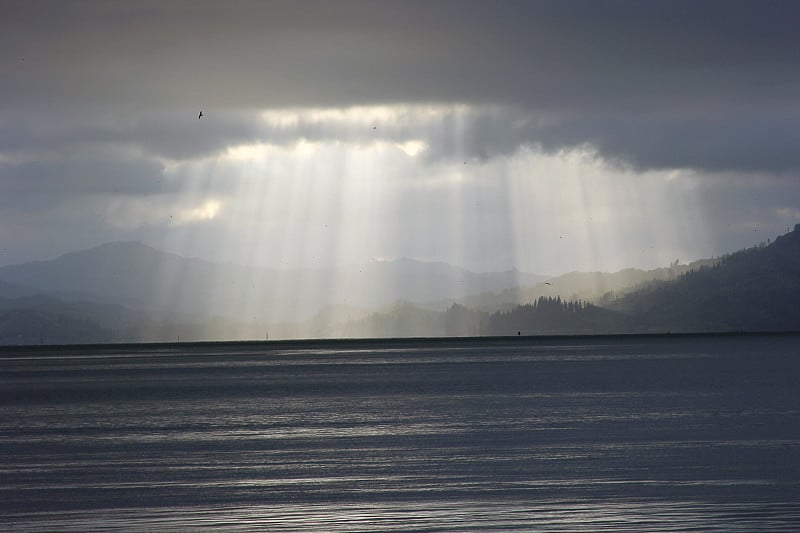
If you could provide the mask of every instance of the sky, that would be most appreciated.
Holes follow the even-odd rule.
[[[401,258],[446,262],[478,271],[518,269],[545,274],[630,267],[651,268],[735,251],[775,237],[800,222],[800,36],[800,3],[775,1],[336,1],[1,1],[0,14],[0,265],[43,259],[113,241],[140,241],[166,251],[223,262],[313,268]]]

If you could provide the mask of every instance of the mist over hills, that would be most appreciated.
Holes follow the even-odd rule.
[[[33,296],[42,292],[30,287],[0,281],[0,298],[20,298]]]
[[[146,312],[156,317],[186,320],[206,319],[213,316],[270,321],[306,320],[327,306],[337,305],[376,308],[401,300],[421,301],[433,299],[453,299],[488,291],[498,291],[523,284],[535,284],[547,277],[515,270],[493,273],[476,273],[443,263],[430,263],[405,259],[373,262],[354,269],[283,270],[212,262],[163,252],[137,242],[105,244],[95,248],[66,254],[56,259],[0,267],[0,280],[69,299],[82,299],[121,305]]]
[[[609,303],[608,308],[633,316],[644,317],[644,327],[650,331],[661,331],[665,328],[674,331],[800,331],[800,224],[794,230],[776,238],[774,242],[766,243],[723,257],[712,266],[687,272],[672,283],[655,283],[641,288]]]
[[[579,300],[604,305],[629,292],[654,282],[672,280],[688,272],[716,264],[719,259],[703,259],[687,264],[680,264],[676,261],[671,266],[648,270],[629,268],[614,272],[583,272],[575,271],[549,278],[544,282],[517,286],[496,292],[472,295],[456,300],[448,300],[428,303],[424,306],[443,311],[454,303],[485,312],[507,311],[516,306],[533,302],[542,297],[559,297],[563,299],[575,301]]]
[[[273,269],[221,264],[169,254],[138,243],[115,243],[67,254],[54,260],[0,267],[0,344],[258,339],[277,338],[548,334],[800,330],[800,225],[795,230],[766,243],[722,257],[647,271],[628,269],[616,273],[574,272],[551,278],[520,272],[476,273],[446,264],[403,260],[374,262],[348,272],[331,269],[283,271]]]

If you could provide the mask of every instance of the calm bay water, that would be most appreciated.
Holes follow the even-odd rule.
[[[0,349],[0,529],[21,531],[209,529],[287,531],[633,531],[652,530],[786,531],[800,528],[800,336],[655,337],[202,344]]]

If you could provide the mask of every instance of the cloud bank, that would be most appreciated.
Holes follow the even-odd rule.
[[[780,173],[797,170],[800,159],[790,140],[800,134],[798,99],[800,76],[795,53],[800,44],[794,23],[800,10],[795,2],[498,2],[437,2],[233,2],[222,5],[217,2],[5,2],[0,27],[0,59],[6,72],[0,105],[4,116],[0,138],[4,153],[27,140],[38,145],[73,122],[62,110],[75,110],[79,126],[69,136],[132,139],[159,146],[165,139],[178,157],[263,135],[245,116],[253,110],[291,108],[346,108],[358,105],[454,103],[501,107],[526,121],[518,125],[501,116],[494,122],[481,113],[466,128],[474,155],[513,145],[533,144],[554,150],[591,143],[603,156],[644,168],[693,168],[712,171],[757,171]],[[192,133],[175,115],[201,109],[218,118],[211,138]],[[9,132],[21,122],[13,110],[28,114],[33,108],[44,111],[27,131]]]
[[[652,194],[666,199],[653,212],[666,219],[647,223],[622,208],[614,224],[580,231],[595,239],[613,241],[626,233],[637,240],[626,253],[645,248],[656,229],[634,231],[625,224],[650,224],[695,237],[669,238],[662,254],[722,251],[752,243],[755,227],[766,233],[790,224],[799,205],[800,71],[796,59],[800,38],[795,26],[800,10],[796,2],[680,1],[665,3],[630,1],[407,1],[68,2],[7,0],[0,7],[0,188],[0,235],[22,257],[110,240],[140,238],[152,244],[202,242],[189,228],[201,227],[209,243],[225,242],[240,227],[269,232],[281,222],[299,228],[338,210],[325,203],[359,196],[358,207],[389,234],[397,249],[362,250],[357,256],[410,254],[458,262],[462,253],[477,269],[491,255],[513,263],[524,234],[511,226],[539,222],[535,213],[522,217],[525,202],[547,212],[547,203],[530,197],[549,193],[557,211],[579,212],[575,197],[591,212],[607,211],[617,200],[626,206],[649,203]],[[468,251],[448,247],[454,232],[478,235],[479,244]],[[406,229],[376,220],[411,212],[418,216]],[[599,175],[605,189],[581,183],[581,176]],[[525,194],[513,220],[508,213],[516,194]],[[256,194],[269,195],[265,209],[250,201]],[[350,215],[340,232],[364,225]],[[568,199],[556,189],[559,178],[574,197]],[[308,243],[327,243],[325,233],[313,234]],[[714,228],[706,240],[693,225]],[[485,195],[480,213],[468,208]],[[730,237],[728,227],[749,228]],[[618,200],[632,190],[641,198]],[[272,237],[292,241],[279,231]]]

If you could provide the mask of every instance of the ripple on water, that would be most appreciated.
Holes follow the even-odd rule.
[[[281,505],[221,508],[177,508],[109,509],[101,511],[20,514],[6,516],[0,520],[2,527],[22,532],[36,531],[171,530],[203,530],[299,532],[346,531],[354,532],[377,531],[381,532],[418,531],[432,532],[499,531],[568,531],[584,532],[615,531],[795,531],[800,525],[800,504],[789,502],[719,504],[693,501],[664,502],[660,501],[629,501],[608,503],[586,502],[503,502],[463,502],[397,503],[368,505]]]

